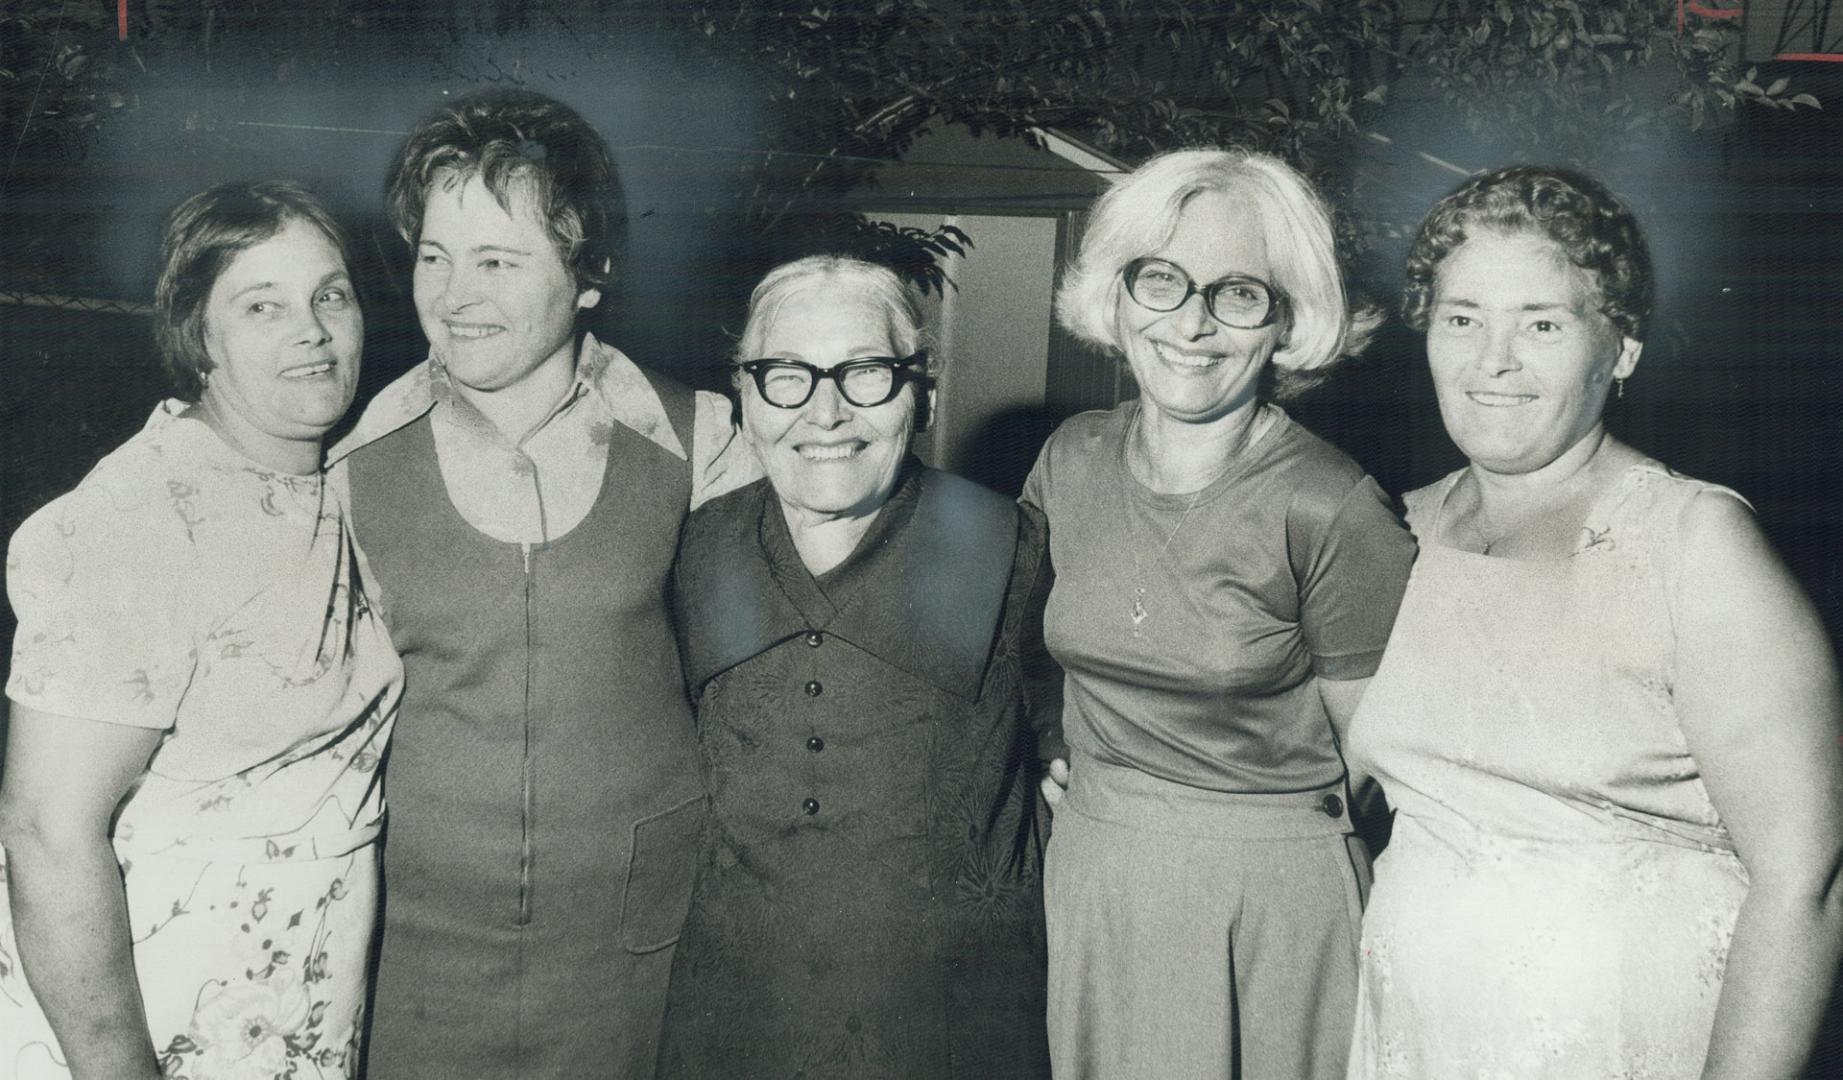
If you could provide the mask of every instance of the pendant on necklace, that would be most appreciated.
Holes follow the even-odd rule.
[[[1131,616],[1135,636],[1139,635],[1141,625],[1149,615],[1144,605],[1143,600],[1145,591],[1143,587],[1138,587],[1136,591],[1133,602]]]

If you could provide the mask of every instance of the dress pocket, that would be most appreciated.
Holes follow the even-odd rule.
[[[707,809],[706,797],[701,794],[635,823],[622,903],[619,938],[624,948],[631,953],[644,955],[676,944],[690,905]]]

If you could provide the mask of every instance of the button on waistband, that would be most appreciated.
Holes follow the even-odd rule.
[[[1344,808],[1343,802],[1337,794],[1327,794],[1322,801],[1321,808],[1328,817],[1335,818],[1342,816]]]

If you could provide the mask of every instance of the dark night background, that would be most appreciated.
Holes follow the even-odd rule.
[[[365,396],[423,356],[409,300],[407,250],[381,219],[381,178],[403,131],[443,98],[488,83],[518,81],[570,101],[604,132],[621,161],[630,217],[628,273],[603,315],[603,334],[640,361],[710,387],[754,277],[797,245],[804,207],[767,240],[750,226],[745,181],[805,170],[803,115],[776,108],[752,69],[690,56],[652,4],[653,21],[630,31],[596,34],[532,16],[533,4],[345,5],[379,13],[331,27],[310,8],[218,28],[209,56],[198,56],[199,27],[169,51],[137,4],[127,46],[165,66],[122,82],[133,102],[76,141],[45,137],[45,117],[14,133],[0,177],[0,290],[143,302],[150,296],[160,219],[185,196],[222,179],[276,175],[301,179],[323,194],[354,231],[368,314]],[[1604,174],[1641,214],[1657,259],[1660,304],[1641,367],[1608,415],[1614,432],[1683,472],[1730,485],[1746,495],[1836,636],[1843,628],[1840,570],[1843,384],[1836,333],[1842,235],[1843,64],[1777,63],[1758,82],[1783,72],[1826,107],[1788,112],[1748,106],[1722,131],[1683,131],[1606,148]],[[74,484],[99,457],[139,427],[164,389],[143,316],[0,304],[0,531]],[[1408,229],[1459,177],[1406,151],[1410,147],[1474,169],[1503,161],[1431,90],[1407,88],[1381,117],[1396,147],[1350,137],[1313,162],[1366,232],[1353,257],[1352,280],[1367,294],[1392,304]],[[1460,462],[1441,430],[1417,336],[1392,322],[1369,353],[1292,411],[1361,461],[1394,493],[1428,482]],[[1046,427],[1072,405],[1051,388],[1051,406],[997,446],[987,482],[1015,484]],[[47,31],[45,22],[0,24],[0,50],[19,56],[21,34]],[[81,6],[103,30],[113,30],[112,5]]]
[[[622,167],[631,227],[625,278],[603,313],[602,333],[640,362],[714,388],[748,288],[766,267],[801,246],[787,237],[837,227],[820,199],[765,236],[748,201],[763,183],[795,185],[815,155],[805,116],[776,104],[759,69],[713,61],[706,44],[674,38],[670,3],[615,31],[545,12],[605,12],[610,5],[471,2],[307,5],[213,24],[180,0],[131,5],[130,41],[114,46],[114,4],[69,0],[68,25],[0,10],[0,56],[9,96],[0,185],[0,359],[0,533],[6,534],[141,426],[164,389],[145,316],[22,303],[24,295],[148,302],[160,221],[185,196],[221,180],[270,176],[300,179],[324,195],[352,230],[368,321],[362,400],[424,355],[408,292],[408,250],[382,220],[382,177],[403,132],[444,98],[492,82],[519,82],[569,101],[605,134]],[[1784,76],[1823,107],[1788,110],[1746,105],[1716,130],[1649,131],[1606,149],[1602,173],[1641,215],[1658,267],[1659,305],[1640,368],[1608,412],[1613,433],[1686,474],[1732,486],[1745,496],[1838,641],[1843,633],[1843,317],[1843,62],[1760,60],[1759,84]],[[1460,178],[1412,151],[1477,170],[1508,160],[1431,86],[1403,84],[1363,129],[1389,131],[1391,147],[1355,135],[1315,151],[1312,164],[1358,228],[1351,275],[1360,291],[1392,305],[1410,228]],[[1430,482],[1463,462],[1442,431],[1417,336],[1392,319],[1370,352],[1289,411],[1358,459],[1394,494]],[[32,41],[52,31],[86,41],[94,62],[117,73],[96,91],[124,95],[74,137],[30,110],[57,103],[43,89],[82,81],[57,68],[12,70],[23,56],[58,64],[62,45]],[[1044,410],[997,439],[982,480],[1013,485],[1069,399],[1049,386]],[[1752,9],[1823,8],[1803,0],[1782,0]]]

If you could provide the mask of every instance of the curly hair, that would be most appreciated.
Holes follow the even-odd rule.
[[[238,254],[277,235],[291,221],[299,220],[318,229],[336,247],[343,263],[350,264],[350,247],[346,232],[312,193],[295,183],[280,181],[223,183],[189,198],[171,213],[162,232],[161,261],[154,297],[154,337],[175,396],[186,402],[198,402],[213,365],[205,345],[206,306],[217,280]]]
[[[1468,230],[1486,230],[1508,234],[1535,234],[1557,243],[1572,264],[1592,274],[1601,292],[1600,309],[1625,337],[1643,342],[1653,300],[1653,278],[1649,252],[1636,218],[1604,185],[1587,175],[1563,168],[1540,166],[1512,166],[1474,176],[1435,204],[1424,219],[1407,259],[1402,313],[1407,324],[1419,332],[1427,329],[1439,264],[1468,239]]]
[[[503,209],[510,213],[514,184],[528,192],[538,218],[580,288],[603,288],[613,283],[615,260],[625,239],[626,215],[618,172],[604,140],[576,111],[547,96],[519,88],[495,88],[470,94],[424,119],[408,136],[389,172],[386,186],[388,214],[398,233],[412,246],[418,241],[429,192],[436,183],[446,188],[478,175]]]

